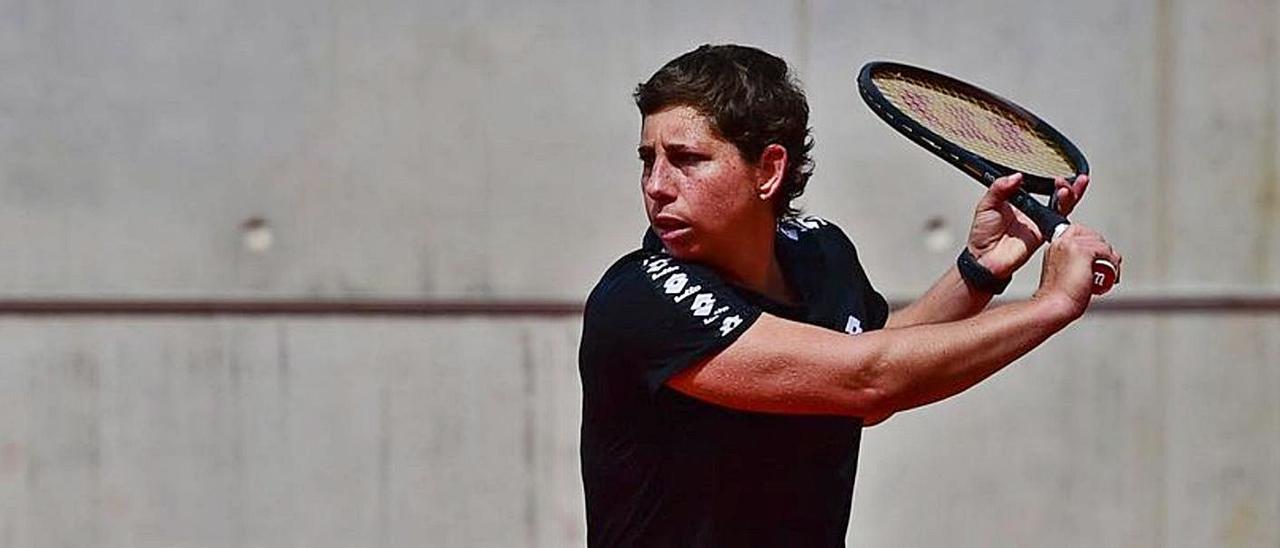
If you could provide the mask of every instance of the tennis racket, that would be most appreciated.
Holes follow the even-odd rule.
[[[1077,175],[1089,174],[1087,161],[1074,144],[1044,121],[1010,101],[972,85],[928,70],[892,62],[872,62],[863,66],[857,80],[860,95],[877,115],[904,136],[955,166],[988,187],[998,178],[1018,172],[1023,174],[1023,187],[1008,201],[1035,223],[1048,240],[1056,239],[1070,224],[1064,216],[1034,198],[1028,192],[1054,196],[1054,179],[1059,176],[1073,182]],[[1104,294],[1115,284],[1117,269],[1107,259],[1095,259],[1093,266],[1093,294]]]

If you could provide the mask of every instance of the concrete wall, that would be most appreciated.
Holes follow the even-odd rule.
[[[108,546],[131,547],[212,546],[565,546],[582,535],[582,500],[574,459],[577,444],[576,321],[267,319],[155,319],[109,320],[87,318],[41,321],[12,319],[1,322],[0,419],[0,542],[5,546]]]
[[[867,59],[895,59],[945,70],[1016,98],[1078,141],[1093,166],[1094,186],[1076,218],[1101,229],[1126,255],[1124,283],[1112,297],[1280,289],[1280,2],[1161,0],[1054,2],[568,2],[300,2],[0,1],[0,289],[0,298],[227,298],[548,299],[579,302],[607,264],[636,244],[643,227],[633,148],[638,130],[630,89],[666,60],[703,42],[734,41],[758,45],[792,60],[810,93],[819,168],[804,205],[846,227],[882,292],[906,298],[925,288],[953,257],[979,189],[875,120],[855,95],[854,72]],[[579,399],[575,359],[579,318],[26,316],[0,318],[0,546],[576,546],[584,536],[576,451]],[[849,540],[861,546],[1277,546],[1280,536],[1280,313],[1093,314],[992,380],[957,398],[897,417],[866,434]],[[955,244],[932,249],[926,224],[938,218]],[[1015,281],[1014,297],[1035,288],[1031,272]]]

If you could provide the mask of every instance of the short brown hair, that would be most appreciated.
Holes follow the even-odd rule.
[[[756,48],[737,45],[703,45],[670,61],[637,87],[633,97],[643,117],[676,106],[689,106],[708,118],[714,131],[737,147],[744,160],[754,164],[768,145],[777,143],[786,149],[788,157],[781,188],[781,198],[776,202],[775,213],[780,217],[795,216],[801,212],[791,202],[802,195],[814,168],[810,154],[814,143],[808,125],[809,108],[804,93],[784,60]]]

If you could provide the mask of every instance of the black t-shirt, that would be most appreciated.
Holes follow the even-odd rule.
[[[664,384],[679,371],[731,345],[763,312],[851,334],[882,327],[888,315],[887,304],[868,282],[851,242],[836,225],[813,217],[779,223],[776,251],[786,281],[802,298],[799,306],[786,306],[725,282],[708,267],[671,258],[650,231],[642,248],[623,257],[608,269],[587,300],[579,360],[584,399],[581,450],[590,546],[843,546],[850,509],[862,420],[848,417],[779,415],[736,411],[683,395]]]

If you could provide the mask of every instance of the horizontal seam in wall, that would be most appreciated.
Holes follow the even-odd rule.
[[[522,316],[533,317],[562,317],[581,316],[583,303],[564,300],[526,300],[346,299],[98,299],[47,298],[0,300],[0,315],[16,316],[93,315],[156,316],[409,316],[432,317],[482,316],[503,317]],[[1091,305],[1090,312],[1116,314],[1244,313],[1280,314],[1280,294],[1241,295],[1223,294],[1196,295],[1152,295],[1099,298]],[[890,299],[891,308],[900,308],[910,302],[905,299]],[[1013,300],[997,300],[996,305]]]

